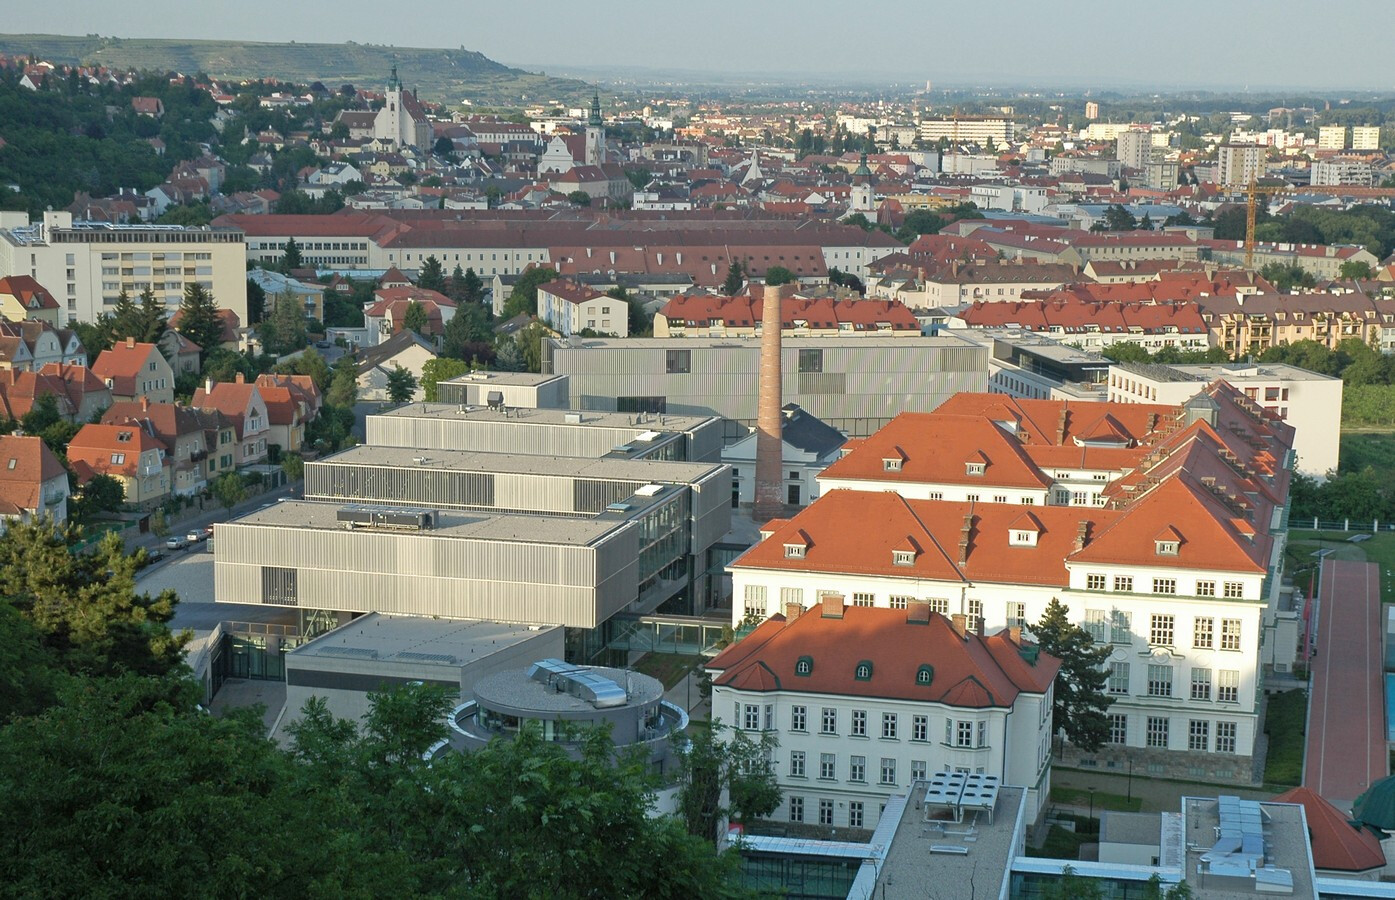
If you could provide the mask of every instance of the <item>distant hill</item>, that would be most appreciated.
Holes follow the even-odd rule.
[[[95,64],[125,70],[175,71],[186,74],[204,72],[215,78],[237,80],[271,77],[299,83],[321,82],[333,89],[346,82],[362,87],[381,89],[395,63],[405,86],[417,88],[423,98],[455,104],[467,99],[478,105],[527,105],[547,101],[577,102],[589,95],[590,87],[583,81],[550,77],[504,66],[477,52],[460,49],[407,48],[368,44],[319,44],[181,40],[33,34],[0,34],[0,55],[32,56],[61,64]]]

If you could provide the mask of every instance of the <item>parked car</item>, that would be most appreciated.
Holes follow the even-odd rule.
[[[158,548],[145,549],[145,564],[150,565],[163,559],[165,555],[164,551]]]
[[[320,340],[315,343],[315,347],[322,349],[327,349],[333,346],[332,342],[328,340]]]
[[[190,543],[200,543],[206,540],[208,536],[203,529],[195,529],[188,532],[184,538]]]
[[[165,543],[166,548],[172,550],[178,550],[185,549],[189,544],[187,537],[179,536],[175,535],[168,538]]]

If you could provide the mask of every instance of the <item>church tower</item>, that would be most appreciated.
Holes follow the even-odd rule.
[[[374,125],[374,138],[391,142],[396,148],[412,142],[404,139],[403,121],[405,117],[403,109],[403,92],[396,65],[394,63],[386,88],[384,105],[375,118]]]
[[[601,115],[599,97],[597,93],[592,100],[587,124],[585,132],[585,141],[584,164],[590,166],[598,166],[605,162],[605,132]]]
[[[864,150],[860,158],[860,164],[853,173],[849,209],[850,213],[860,212],[865,214],[874,212],[873,176],[867,162],[867,154]]]

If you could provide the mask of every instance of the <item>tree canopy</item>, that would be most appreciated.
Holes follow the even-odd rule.
[[[541,285],[557,278],[559,273],[549,267],[535,267],[528,269],[518,277],[502,309],[502,319],[509,319],[521,314],[537,316],[537,288]]]
[[[1039,621],[1032,629],[1040,650],[1061,660],[1061,667],[1054,685],[1053,713],[1053,733],[1062,733],[1075,745],[1086,751],[1096,751],[1108,737],[1108,720],[1105,713],[1113,700],[1104,692],[1108,674],[1102,667],[1113,650],[1108,644],[1096,645],[1091,634],[1068,620],[1068,608],[1056,598],[1052,598]]]
[[[176,330],[183,336],[207,352],[219,347],[221,343],[225,325],[218,314],[218,308],[211,292],[196,282],[191,282],[186,286],[180,307],[180,321]]]
[[[394,403],[403,403],[411,400],[417,388],[417,380],[411,371],[396,364],[388,373],[386,386],[389,400]]]

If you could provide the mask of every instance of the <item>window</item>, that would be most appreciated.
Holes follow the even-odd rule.
[[[973,747],[973,723],[966,721],[956,721],[955,739],[954,744],[958,747]]]
[[[871,661],[865,660],[858,663],[855,669],[855,680],[862,681],[868,681],[872,678],[873,666]]]
[[[757,616],[764,617],[767,611],[766,598],[766,587],[762,585],[745,585],[744,590],[744,615],[749,616]]]
[[[967,602],[967,612],[971,629],[976,627],[976,623],[983,617],[983,601],[980,599],[969,599]]]
[[[834,708],[823,707],[821,717],[821,734],[837,734],[837,710]]]
[[[854,606],[865,607],[871,607],[875,605],[875,595],[871,593],[854,592],[852,598]]]
[[[760,724],[760,707],[755,704],[744,704],[743,727],[747,730],[759,730]]]
[[[1198,580],[1196,587],[1196,592],[1197,596],[1210,597],[1216,596],[1216,582],[1208,580]]]
[[[862,828],[864,824],[864,805],[862,801],[849,801],[849,827],[856,828]]]
[[[913,760],[911,763],[911,781],[925,780],[927,776],[927,763],[922,760]]]
[[[851,732],[852,736],[867,737],[867,714],[865,710],[852,710]]]
[[[912,598],[900,595],[892,595],[889,599],[889,606],[893,609],[907,609],[909,602]]]
[[[1105,589],[1106,581],[1104,574],[1087,574],[1086,579],[1086,589],[1103,591]]]
[[[881,733],[882,739],[896,739],[898,732],[898,716],[894,713],[882,713]]]
[[[1108,619],[1109,613],[1105,610],[1086,610],[1084,623],[1085,629],[1095,643],[1103,643],[1108,640],[1110,628]]]
[[[986,464],[982,462],[968,462],[966,465],[966,475],[981,476],[985,474],[986,468]]]
[[[1236,723],[1230,722],[1216,722],[1216,733],[1215,752],[1222,753],[1236,753],[1237,731]]]
[[[1224,651],[1239,651],[1241,647],[1241,619],[1222,619],[1220,635],[1220,649]]]
[[[977,724],[977,736],[976,747],[984,747],[988,746],[987,737],[987,721],[979,721]]]
[[[896,785],[896,760],[893,758],[881,758],[880,765],[880,783],[884,785]]]
[[[1146,745],[1151,748],[1167,748],[1169,735],[1169,719],[1162,717],[1147,717]]]
[[[796,705],[791,707],[791,730],[797,732],[807,732],[807,707],[803,705]]]
[[[913,715],[912,732],[911,740],[921,742],[928,741],[928,716],[922,715]]]
[[[803,559],[805,555],[805,545],[801,544],[784,544],[785,557],[793,559]]]
[[[917,668],[916,679],[916,684],[922,686],[929,685],[933,682],[934,672],[933,666],[927,664],[923,664]]]
[[[1148,673],[1147,694],[1151,697],[1173,697],[1173,666],[1166,664],[1148,664]]]
[[[796,676],[809,676],[812,672],[813,662],[810,657],[805,656],[798,659],[796,663],[795,672]]]
[[[1178,555],[1179,545],[1178,541],[1168,540],[1160,540],[1155,542],[1155,546],[1157,555],[1168,556],[1174,556]]]
[[[1107,689],[1110,694],[1119,695],[1128,695],[1130,686],[1130,663],[1126,661],[1122,662],[1114,661],[1109,664],[1109,675],[1107,683]]]
[[[774,708],[773,704],[766,704],[764,708],[764,730],[770,731],[775,729],[774,714]]]
[[[1113,579],[1113,590],[1117,592],[1133,592],[1133,577],[1116,575]]]
[[[1193,648],[1198,649],[1212,649],[1214,644],[1214,619],[1210,617],[1196,617],[1194,621],[1193,638]]]
[[[691,370],[691,350],[685,349],[671,349],[666,351],[666,373],[671,374],[688,374]]]
[[[1242,599],[1244,594],[1243,583],[1237,582],[1225,582],[1223,597],[1230,599]]]
[[[893,550],[893,564],[897,566],[910,566],[914,565],[915,559],[915,552],[908,550]]]
[[[1108,718],[1109,720],[1109,743],[1122,745],[1127,743],[1127,733],[1128,719],[1127,715],[1119,714],[1110,714]]]
[[[949,603],[948,598],[929,598],[929,603],[931,611],[943,615],[948,615],[949,611]]]
[[[823,349],[799,349],[798,354],[798,373],[823,373]]]
[[[1006,623],[1008,627],[1026,627],[1025,607],[1025,603],[1018,601],[1008,601],[1006,609]]]
[[[1170,614],[1153,614],[1150,619],[1149,643],[1154,646],[1165,646],[1169,647],[1174,645],[1175,617]]]
[[[1111,624],[1111,642],[1117,644],[1131,644],[1133,639],[1131,624],[1131,611],[1113,610]]]
[[[820,799],[819,806],[818,820],[820,825],[829,826],[833,825],[833,801],[829,799]]]
[[[1188,749],[1194,751],[1209,751],[1210,744],[1209,740],[1210,722],[1203,720],[1190,720],[1188,732]]]
[[[1222,702],[1238,702],[1239,670],[1220,670],[1217,674],[1217,701]]]
[[[820,760],[819,779],[830,780],[836,778],[836,754],[830,753],[820,753]]]
[[[1153,593],[1162,594],[1176,594],[1176,582],[1175,578],[1154,578],[1152,581],[1153,589]]]
[[[865,756],[857,755],[850,756],[849,777],[850,782],[864,783],[866,780],[866,760]]]
[[[802,823],[804,820],[804,802],[802,797],[790,797],[788,801],[789,805],[789,822]]]
[[[800,778],[805,777],[806,773],[806,755],[804,751],[791,751],[790,756],[790,776]]]
[[[781,606],[779,611],[783,613],[789,604],[795,604],[802,607],[804,602],[804,588],[797,588],[785,587],[781,589]]]
[[[1211,700],[1212,671],[1208,668],[1192,668],[1191,673],[1191,684],[1190,699],[1194,700],[1207,701]]]

